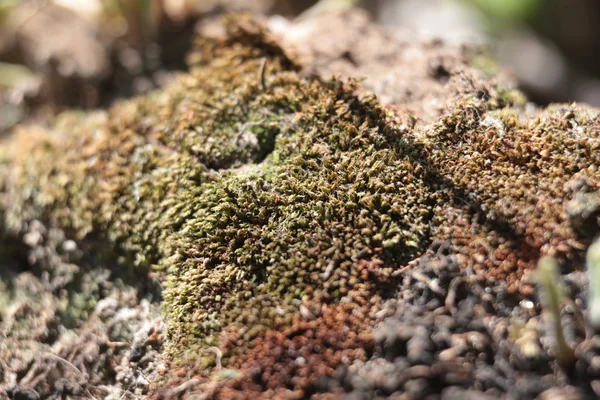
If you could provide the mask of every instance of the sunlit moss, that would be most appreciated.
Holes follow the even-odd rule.
[[[370,96],[358,96],[354,82],[301,77],[296,64],[256,23],[243,19],[229,23],[227,39],[200,39],[191,57],[191,72],[164,90],[116,105],[104,114],[64,114],[50,131],[29,128],[20,131],[5,149],[10,165],[0,175],[7,232],[18,236],[34,218],[64,229],[68,236],[83,242],[93,236],[92,249],[115,253],[124,268],[152,269],[165,283],[163,310],[169,321],[167,351],[174,364],[206,376],[215,362],[214,346],[218,346],[224,367],[231,359],[244,366],[243,356],[258,342],[263,344],[253,355],[259,357],[269,335],[294,348],[297,343],[280,334],[288,326],[323,327],[323,336],[300,341],[309,354],[322,339],[335,340],[335,330],[348,315],[331,311],[333,306],[350,303],[356,306],[334,308],[371,319],[384,297],[394,295],[396,271],[426,251],[432,240],[446,240],[451,251],[464,254],[460,266],[515,283],[543,252],[576,260],[590,238],[575,233],[563,204],[579,190],[573,181],[582,180],[587,191],[597,190],[600,147],[598,122],[591,110],[573,106],[551,108],[526,121],[511,92],[467,93],[438,122],[413,131]],[[362,347],[369,340],[367,334],[340,340],[350,348]],[[482,243],[488,257],[478,261],[475,243]]]

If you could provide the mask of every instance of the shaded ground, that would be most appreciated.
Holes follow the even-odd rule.
[[[20,187],[2,173],[2,202],[8,222],[2,269],[1,382],[8,398],[136,398],[150,392],[157,397],[286,398],[350,396],[354,398],[552,398],[600,396],[598,344],[583,320],[586,289],[582,257],[599,226],[596,212],[574,215],[572,201],[598,191],[599,126],[596,111],[578,106],[556,106],[544,111],[527,104],[506,79],[495,80],[468,65],[478,53],[434,42],[418,44],[380,31],[360,12],[311,19],[288,27],[273,19],[270,24],[299,58],[299,79],[278,48],[248,27],[249,37],[204,49],[193,78],[211,73],[217,85],[227,85],[226,71],[235,67],[242,83],[224,99],[251,98],[258,110],[275,95],[285,99],[298,86],[305,97],[294,114],[285,110],[278,117],[278,143],[255,142],[261,134],[270,137],[269,124],[249,135],[244,129],[218,131],[236,137],[233,149],[219,141],[212,152],[193,147],[204,132],[188,120],[209,112],[192,94],[179,102],[196,111],[189,116],[184,106],[174,107],[164,124],[176,123],[170,132],[146,123],[160,118],[146,111],[127,119],[127,105],[111,110],[115,141],[101,144],[105,155],[131,151],[142,166],[147,146],[162,155],[155,137],[174,145],[175,154],[190,152],[196,158],[182,161],[198,167],[200,178],[173,170],[186,186],[208,179],[212,191],[182,218],[181,236],[148,236],[164,227],[151,221],[137,226],[134,222],[161,218],[144,212],[165,204],[151,198],[130,219],[123,210],[110,219],[99,212],[92,220],[106,218],[102,233],[124,226],[134,235],[107,239],[117,249],[134,250],[135,261],[97,252],[93,236],[87,236],[86,214],[74,222],[61,209],[90,207],[85,196],[58,194],[54,203],[35,192],[48,182],[60,188],[60,173],[81,179],[63,160],[54,162],[58,175],[23,166]],[[561,261],[570,304],[563,310],[568,342],[576,349],[576,362],[564,368],[556,362],[552,335],[545,331],[531,279],[527,275],[541,255],[552,255]],[[254,326],[256,319],[238,319],[218,333],[214,346],[185,347],[213,330],[203,312],[231,294],[253,293],[250,299],[222,303],[224,307],[254,305],[261,318],[277,320],[282,305],[282,323],[250,333],[238,325]],[[142,268],[128,270],[127,265],[145,266],[170,251],[168,240],[180,247],[190,263],[169,270],[167,320],[158,311],[163,276]],[[270,248],[254,232],[263,226],[276,226],[299,247],[279,250],[281,265],[288,261],[293,275],[278,276],[260,256]],[[300,303],[268,293],[283,302],[274,305],[266,296],[253,304],[255,282],[268,281],[269,273],[303,290]],[[203,291],[174,292],[180,282],[222,285],[212,273],[223,267],[239,268],[243,277],[207,297]],[[351,89],[320,81],[335,73],[345,77],[369,75],[359,92],[374,91],[385,107],[383,112],[373,100],[355,97]],[[306,174],[309,187],[300,200],[291,180],[275,171],[280,164]],[[302,203],[320,205],[332,206],[320,232],[302,212]],[[320,95],[337,100],[309,115],[302,107]],[[210,355],[203,359],[173,362],[174,354],[201,351]],[[343,222],[337,200],[359,211]],[[306,286],[296,276],[306,269],[317,276]],[[240,126],[253,122],[254,114],[243,111]],[[344,239],[343,228],[359,229],[361,234]],[[165,185],[170,200],[181,194],[171,185]],[[303,246],[304,235],[317,243],[313,250]],[[348,194],[352,189],[361,193],[354,207]],[[27,156],[20,153],[15,164],[26,165]],[[205,223],[220,234],[203,234]],[[347,143],[343,129],[355,128]],[[130,168],[128,158],[113,169]],[[106,172],[105,182],[121,184]],[[36,221],[37,214],[48,218],[49,224]],[[146,176],[136,188],[153,183]],[[373,155],[363,166],[351,164]],[[214,247],[219,252],[202,265]],[[238,205],[249,200],[250,213]],[[232,308],[221,322],[240,311]],[[87,193],[104,193],[91,185]],[[277,235],[263,232],[275,244]],[[397,213],[398,207],[407,207],[408,214]],[[291,222],[284,211],[297,213]],[[115,130],[124,121],[129,130]],[[267,157],[276,148],[278,160]],[[80,124],[83,131],[97,122]],[[348,173],[347,183],[335,179]],[[194,140],[169,142],[172,137]]]

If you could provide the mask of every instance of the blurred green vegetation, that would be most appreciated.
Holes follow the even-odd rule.
[[[480,9],[487,18],[490,29],[501,29],[508,25],[515,23],[529,21],[539,13],[543,5],[543,0],[463,0],[463,1]]]
[[[11,87],[16,86],[31,79],[33,76],[33,72],[28,68],[24,66],[19,64],[15,64],[0,62],[0,86]]]

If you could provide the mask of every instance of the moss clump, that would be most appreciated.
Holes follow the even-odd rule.
[[[299,77],[294,64],[259,27],[245,20],[229,25],[229,34],[224,41],[204,39],[198,43],[190,73],[166,90],[113,107],[108,113],[87,117],[76,114],[64,115],[51,132],[21,132],[12,146],[14,164],[9,175],[7,222],[12,232],[18,233],[34,218],[59,226],[81,241],[91,236],[106,248],[116,249],[124,266],[152,267],[167,274],[164,310],[169,317],[170,354],[184,366],[211,364],[214,352],[198,351],[219,343],[219,331],[231,332],[242,326],[243,344],[224,350],[225,357],[242,354],[260,332],[290,326],[295,314],[308,302],[318,315],[319,304],[362,298],[391,289],[389,275],[393,268],[415,257],[428,241],[429,225],[435,194],[428,190],[415,150],[373,98],[358,99],[353,86],[338,81],[324,82]]]
[[[258,73],[263,57],[269,57],[266,75],[295,67],[273,44],[265,43],[249,52],[247,48],[260,32],[244,34],[245,45],[230,45],[226,57],[212,57],[219,43],[202,42],[193,58],[194,74],[184,77],[165,91],[120,104],[107,112],[91,116],[72,114],[63,115],[55,124],[51,132],[28,130],[19,134],[10,150],[15,167],[9,172],[11,184],[7,191],[10,202],[6,211],[8,227],[14,232],[22,231],[27,221],[37,218],[49,221],[71,231],[74,236],[82,239],[91,232],[98,232],[135,257],[134,264],[142,266],[154,265],[165,254],[169,233],[178,228],[192,210],[186,200],[197,195],[197,190],[204,182],[216,179],[219,170],[262,160],[272,149],[276,135],[285,127],[273,122],[292,111],[294,105],[283,102],[280,93],[290,88],[284,75],[279,76],[280,82],[274,82],[269,96],[263,96]],[[231,44],[242,35],[240,26],[231,31]]]
[[[393,267],[412,259],[429,239],[429,225],[436,194],[428,190],[423,169],[416,158],[417,151],[372,98],[359,99],[353,93],[353,87],[334,80],[326,83],[315,80],[305,80],[288,71],[271,68],[269,72],[269,88],[259,94],[258,106],[277,104],[277,123],[280,130],[272,154],[255,169],[223,172],[217,181],[203,185],[197,196],[186,200],[192,212],[171,239],[179,251],[168,260],[175,267],[169,277],[165,309],[171,321],[172,352],[186,352],[185,359],[200,357],[199,366],[212,362],[212,351],[206,361],[197,346],[211,346],[220,344],[219,333],[226,328],[231,336],[232,324],[239,330],[240,343],[224,351],[224,357],[243,353],[254,337],[267,330],[277,330],[289,325],[303,303],[308,302],[318,309],[321,304],[384,292],[391,287],[389,275]],[[249,61],[255,68],[236,75],[243,86],[257,82],[257,65]],[[219,64],[229,59],[232,49],[220,45],[213,55]],[[234,50],[242,49],[250,54],[256,50],[236,44]],[[247,101],[241,97],[235,103]]]
[[[29,221],[39,219],[100,252],[118,255],[123,266],[156,270],[165,281],[164,311],[169,320],[167,352],[173,364],[204,379],[218,362],[245,371],[237,385],[254,390],[278,385],[298,391],[308,390],[320,374],[331,373],[337,365],[370,355],[370,329],[384,297],[394,294],[395,272],[422,254],[433,240],[448,242],[449,251],[463,254],[457,261],[461,269],[505,280],[517,291],[521,275],[541,254],[578,258],[588,238],[577,235],[562,204],[578,191],[597,191],[600,142],[597,118],[582,108],[549,109],[530,121],[519,120],[520,110],[498,109],[508,102],[499,94],[466,93],[464,99],[436,124],[413,131],[369,96],[357,97],[354,84],[300,77],[295,64],[258,25],[243,19],[230,24],[226,39],[201,39],[191,57],[192,71],[165,90],[120,104],[102,115],[64,115],[49,133],[40,129],[20,132],[8,148],[10,165],[3,177],[6,230],[14,235],[24,232]],[[173,369],[169,378],[174,385],[180,371]],[[337,349],[344,357],[333,356],[323,349]],[[294,358],[303,368],[287,368]]]
[[[527,245],[547,252],[560,253],[571,258],[580,253],[583,245],[592,239],[591,235],[578,235],[574,231],[568,209],[568,200],[581,192],[596,192],[599,184],[600,148],[599,120],[593,110],[571,106],[549,108],[530,120],[521,120],[514,111],[508,109],[487,111],[474,103],[462,107],[444,118],[427,133],[428,141],[427,146],[432,149],[430,160],[436,167],[437,173],[447,181],[449,187],[476,211],[486,223],[502,227],[509,235],[522,238]]]

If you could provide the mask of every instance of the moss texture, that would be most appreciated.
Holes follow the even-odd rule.
[[[163,310],[169,321],[167,355],[175,367],[167,376],[168,385],[190,376],[228,382],[217,392],[226,397],[236,390],[302,397],[310,394],[319,375],[332,374],[337,366],[368,357],[372,346],[371,332],[384,300],[392,295],[406,265],[423,254],[432,242],[445,241],[453,252],[462,254],[458,267],[508,281],[513,291],[522,290],[520,277],[543,254],[577,260],[596,232],[598,212],[577,213],[576,194],[597,192],[599,182],[600,126],[595,111],[574,106],[554,107],[527,118],[521,109],[504,108],[506,92],[489,85],[489,91],[469,93],[437,123],[413,132],[401,117],[382,107],[372,96],[357,96],[355,84],[299,76],[297,66],[257,24],[243,19],[228,23],[227,39],[200,39],[191,58],[191,71],[165,90],[117,105],[103,114],[64,114],[51,130],[24,129],[2,147],[0,184],[2,188],[5,233],[18,237],[35,218],[64,230],[70,238],[87,243],[94,251],[118,255],[123,268],[155,271],[165,283]]]

